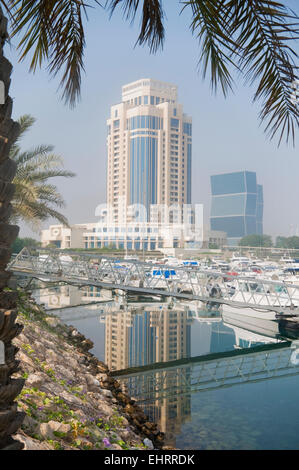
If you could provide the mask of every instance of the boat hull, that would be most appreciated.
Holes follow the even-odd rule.
[[[273,311],[262,310],[258,310],[251,308],[238,308],[223,304],[222,307],[222,312],[228,314],[234,314],[240,317],[244,317],[261,319],[268,320],[275,320],[277,312]]]

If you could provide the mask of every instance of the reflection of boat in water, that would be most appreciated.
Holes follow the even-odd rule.
[[[226,326],[235,328],[236,327],[246,331],[253,337],[252,335],[258,336],[254,340],[263,343],[272,342],[276,340],[289,339],[299,339],[299,330],[291,331],[284,328],[280,321],[270,320],[262,318],[258,318],[246,315],[247,312],[237,313],[233,312],[223,312],[222,315],[223,322]]]
[[[263,318],[258,318],[246,315],[247,314],[243,310],[242,314],[239,308],[239,313],[225,311],[222,314],[223,323],[229,327],[236,327],[247,331],[250,335],[250,337],[257,336],[253,341],[263,343],[272,342],[280,335],[279,324],[277,321],[268,320]]]

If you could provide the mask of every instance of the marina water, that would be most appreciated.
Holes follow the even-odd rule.
[[[272,333],[251,325],[249,330],[243,320],[228,323],[218,310],[208,311],[199,303],[172,301],[162,302],[158,299],[113,296],[110,292],[91,287],[80,290],[71,286],[59,286],[34,290],[34,295],[38,302],[44,303],[46,308],[61,318],[66,324],[71,324],[94,343],[94,348],[90,351],[107,364],[129,393],[140,405],[151,420],[158,422],[161,429],[166,435],[166,444],[182,449],[299,449],[299,403],[298,399],[299,381],[299,365],[293,353],[297,338],[291,338],[284,332]]]

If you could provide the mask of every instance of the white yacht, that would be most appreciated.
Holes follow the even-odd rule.
[[[290,293],[287,287],[282,284],[284,283],[269,285],[253,281],[255,280],[240,280],[234,294],[229,299],[240,306],[234,306],[223,304],[222,309],[222,313],[232,313],[253,318],[262,318],[268,320],[275,320],[278,312],[264,309],[263,307],[267,306],[279,308],[289,308],[291,310],[299,307],[299,295],[296,299],[293,292],[290,298]],[[246,306],[241,305],[246,303]]]
[[[250,258],[243,256],[233,256],[231,259],[230,263],[233,265],[238,264],[252,264],[252,260]]]

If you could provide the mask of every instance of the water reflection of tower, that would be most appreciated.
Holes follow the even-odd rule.
[[[141,366],[157,362],[156,357],[156,344],[157,340],[156,333],[156,328],[152,325],[151,318],[152,313],[148,311],[145,311],[141,314],[136,314],[131,317],[131,325],[128,337],[129,342],[128,349],[129,353],[128,362],[128,366],[131,367]]]
[[[121,310],[105,316],[105,362],[111,370],[120,370],[130,367],[146,365],[155,362],[155,329],[150,324],[150,312],[137,313],[133,312],[125,312]]]
[[[153,409],[154,415],[150,417],[159,422],[161,430],[166,433],[171,444],[175,446],[174,436],[180,432],[181,425],[185,422],[190,419],[191,409],[191,394],[187,392],[189,387],[191,378],[191,369],[188,367],[165,372],[156,372],[156,382],[164,385],[158,391],[157,395],[163,393],[163,399],[156,398]],[[191,356],[191,329],[192,317],[189,316],[189,311],[184,310],[180,311],[172,311],[164,310],[160,312],[152,312],[152,324],[155,326],[157,334],[156,351],[157,362],[166,362]],[[184,389],[184,393],[180,392]]]
[[[120,311],[109,314],[105,319],[105,361],[110,369],[117,370],[151,364],[157,362],[166,362],[190,356],[191,346],[191,326],[192,318],[186,310],[170,311],[166,309],[152,309],[148,308],[141,313]],[[190,416],[191,400],[188,385],[191,377],[190,368],[186,367],[179,369],[173,369],[169,372],[157,372],[150,376],[140,376],[129,379],[126,383],[129,392],[133,397],[147,397],[147,403],[143,405],[144,410],[151,420],[158,422],[162,431],[171,437],[178,433],[182,424],[188,420]],[[163,399],[158,398],[163,393]],[[180,392],[184,389],[184,393]]]
[[[105,320],[105,362],[108,366],[110,370],[120,370],[128,367],[128,359],[129,355],[128,346],[129,329],[132,325],[130,312],[118,311],[106,315]]]

